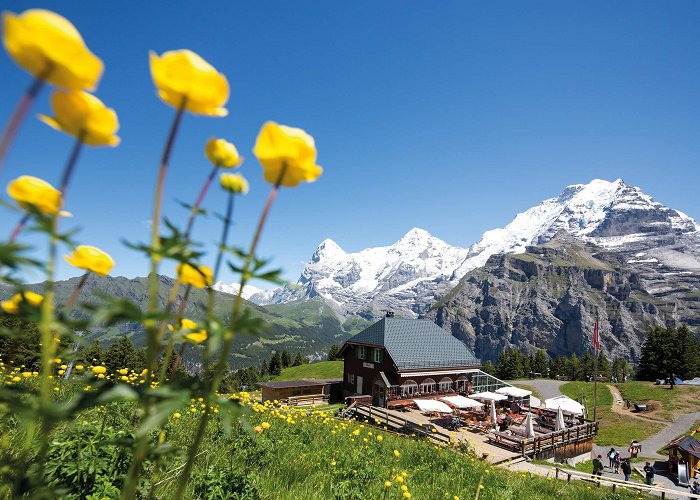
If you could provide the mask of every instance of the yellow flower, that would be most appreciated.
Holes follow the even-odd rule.
[[[149,53],[151,74],[159,96],[164,102],[178,109],[185,98],[185,109],[192,113],[213,116],[226,116],[229,112],[224,108],[229,96],[229,87],[227,79],[196,53],[188,50],[177,50],[163,53],[160,57],[153,52]]]
[[[177,412],[176,412],[171,416],[175,419],[180,419],[181,417],[181,413]]]
[[[402,498],[410,499],[412,496],[409,492],[405,491],[402,496],[404,497]]]
[[[403,485],[400,487],[401,491],[408,491],[408,489],[407,485]]]
[[[93,272],[100,275],[107,275],[111,270],[115,264],[113,259],[105,252],[93,246],[84,245],[80,245],[69,255],[64,256],[65,260],[70,264],[78,268]]]
[[[257,426],[253,428],[254,432],[258,434],[262,434],[264,430],[263,429],[261,426]]]
[[[18,15],[6,11],[3,16],[3,42],[11,58],[21,67],[33,75],[51,84],[68,89],[84,89],[95,90],[103,72],[103,62],[88,50],[80,34],[68,20],[53,12],[41,9],[30,9]]]
[[[79,364],[75,366],[76,370],[81,371],[84,369],[84,366]]]
[[[22,376],[25,378],[29,378],[32,377],[32,372],[22,372]]]
[[[392,485],[393,484],[389,481],[385,481],[384,486],[388,488],[390,488]]]
[[[123,368],[116,371],[121,375],[127,375],[129,371],[127,368]]]
[[[184,336],[187,339],[191,341],[196,344],[199,344],[203,342],[207,339],[207,334],[206,330],[193,331],[197,328],[197,324],[193,321],[188,319],[182,319],[180,325],[180,330],[193,330]],[[171,331],[176,331],[172,325],[168,325],[168,329]],[[204,399],[200,398],[200,403]]]
[[[383,442],[383,436],[381,435],[377,435],[376,437],[377,441],[381,442],[382,440]]]
[[[234,144],[231,143],[223,139],[211,138],[207,143],[205,149],[205,154],[209,161],[215,166],[225,168],[233,168],[237,167],[242,163],[242,159],[239,154]]]
[[[103,375],[107,371],[106,367],[102,366],[93,366],[91,369],[94,374],[99,375]]]
[[[83,143],[92,146],[115,146],[120,143],[120,138],[115,135],[119,128],[119,124],[117,114],[113,109],[106,107],[102,101],[93,95],[81,90],[56,91],[52,94],[51,103],[54,116],[38,115],[42,121],[52,127],[76,138],[80,137]]]
[[[272,426],[267,422],[262,422],[261,427],[266,430],[270,428]]]
[[[483,490],[484,489],[484,485],[483,484],[479,484],[478,488],[479,490]]]
[[[13,382],[20,382],[21,380],[21,378],[17,376],[14,376],[12,379]]]
[[[36,177],[24,175],[19,177],[8,184],[7,193],[17,202],[19,206],[25,209],[32,207],[45,215],[54,215],[59,212],[63,202],[61,193],[50,184],[43,180]]]
[[[184,284],[193,286],[196,288],[203,288],[212,285],[213,279],[213,273],[210,267],[202,266],[195,267],[188,264],[181,263],[177,266],[176,270],[179,280]]]
[[[404,479],[404,477],[400,475],[397,475],[395,479],[398,483],[403,483]]]
[[[33,307],[38,307],[42,302],[44,297],[42,295],[29,291],[24,291],[16,294],[6,301],[2,301],[0,304],[0,308],[7,314],[18,314],[20,310],[19,304],[23,302]]]
[[[396,458],[398,458],[400,456],[400,452],[398,450],[394,450],[393,453]]]
[[[220,177],[220,183],[221,187],[227,191],[238,194],[247,194],[249,190],[249,186],[247,181],[242,175],[238,173],[234,174],[228,173],[223,173]]]
[[[282,186],[291,187],[297,186],[301,181],[314,182],[322,174],[322,168],[315,164],[317,154],[314,139],[302,129],[285,126],[271,121],[264,124],[257,138],[254,149],[254,153],[263,167],[265,180],[272,184],[278,183],[284,167],[284,173],[280,182]]]

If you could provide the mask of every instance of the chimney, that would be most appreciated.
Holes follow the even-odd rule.
[[[386,317],[389,318],[393,318],[394,316],[394,312],[392,311],[386,311]]]

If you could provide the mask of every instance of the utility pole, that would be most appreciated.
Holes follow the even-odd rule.
[[[600,346],[598,326],[598,320],[596,316],[594,327],[593,341],[594,355],[594,391],[593,406],[594,404],[593,413],[593,420],[597,422],[597,390],[598,368],[598,357]]]

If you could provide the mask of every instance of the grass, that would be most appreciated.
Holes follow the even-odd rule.
[[[599,432],[594,441],[597,445],[626,446],[634,439],[641,441],[658,432],[664,427],[664,423],[646,420],[613,412],[611,408],[613,403],[612,396],[604,384],[598,384],[597,411],[597,419],[600,425]],[[583,401],[589,413],[588,417],[592,419],[593,393],[594,384],[585,382],[569,382],[561,386],[562,393],[579,401]]]
[[[280,381],[297,380],[305,378],[328,379],[338,378],[343,379],[343,361],[324,361],[322,362],[310,363],[286,368],[282,370],[281,374],[273,379]]]
[[[638,402],[642,401],[646,402],[653,401],[660,403],[661,408],[653,411],[645,412],[644,415],[665,420],[669,420],[682,413],[687,413],[700,411],[700,387],[692,386],[677,385],[674,390],[670,390],[667,385],[656,385],[652,382],[638,381],[632,381],[615,385],[621,393],[623,399]]]

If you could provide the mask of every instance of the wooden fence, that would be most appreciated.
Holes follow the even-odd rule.
[[[353,407],[356,414],[373,421],[378,421],[393,429],[401,431],[425,436],[434,441],[441,444],[450,444],[451,440],[451,436],[440,431],[437,427],[432,424],[427,424],[421,425],[414,422],[390,413],[385,409],[362,403],[355,403]]]

